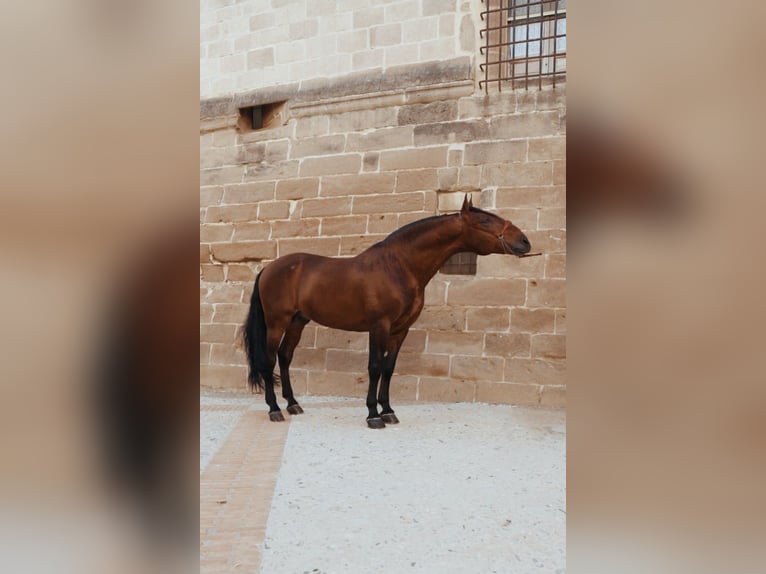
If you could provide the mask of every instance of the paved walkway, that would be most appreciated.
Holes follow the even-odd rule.
[[[411,404],[396,407],[402,424],[375,431],[365,428],[363,399],[303,398],[306,413],[281,424],[268,422],[261,395],[229,395],[206,393],[201,397],[200,560],[202,573],[322,574],[373,571],[437,573],[489,573],[564,572],[565,557],[565,419],[563,411],[477,404]]]

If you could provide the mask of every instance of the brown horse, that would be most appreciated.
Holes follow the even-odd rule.
[[[494,253],[522,256],[530,251],[530,243],[524,233],[510,222],[490,213],[473,207],[470,198],[466,195],[461,211],[455,214],[430,217],[404,226],[353,258],[330,258],[304,253],[290,254],[277,259],[262,270],[256,279],[244,332],[245,347],[249,364],[249,382],[252,387],[264,388],[271,421],[284,421],[275,396],[273,370],[278,359],[283,395],[288,403],[287,412],[294,415],[304,412],[294,397],[289,378],[289,366],[304,327],[311,320],[328,327],[350,331],[369,332],[369,388],[366,402],[369,412],[367,423],[370,428],[384,428],[386,423],[399,423],[389,402],[389,388],[398,352],[410,328],[423,310],[425,286],[448,258],[458,252],[472,252],[482,255]]]

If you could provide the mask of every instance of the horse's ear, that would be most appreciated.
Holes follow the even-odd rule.
[[[461,213],[467,213],[470,209],[472,206],[472,200],[470,195],[469,194],[465,194],[464,201],[461,209]]]

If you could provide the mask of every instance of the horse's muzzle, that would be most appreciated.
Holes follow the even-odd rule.
[[[528,253],[531,249],[531,244],[526,236],[522,234],[518,239],[512,242],[508,242],[502,235],[498,236],[504,249],[507,253],[519,256]]]

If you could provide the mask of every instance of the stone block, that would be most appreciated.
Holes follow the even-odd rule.
[[[438,330],[463,330],[465,326],[466,309],[462,308],[449,306],[431,306],[425,307],[415,324],[419,329]]]
[[[247,387],[247,369],[245,366],[231,365],[200,365],[200,384],[202,387],[215,388],[244,389]]]
[[[523,305],[525,301],[527,285],[525,280],[519,279],[498,279],[489,278],[485,279],[476,279],[465,281],[455,281],[450,284],[447,295],[448,304],[455,305],[486,306],[508,306]]]
[[[487,333],[485,337],[484,346],[484,355],[491,356],[497,356],[505,358],[511,358],[515,357],[526,358],[530,358],[531,348],[531,340],[530,335],[518,333],[505,334],[499,333]]]
[[[511,331],[515,332],[538,333],[553,333],[555,324],[556,316],[554,310],[550,309],[532,309],[516,307],[511,310]]]
[[[521,383],[526,383],[540,385],[558,385],[565,384],[566,380],[566,373],[565,362],[548,360],[516,358],[510,358],[505,361],[504,380],[508,382]]]
[[[416,125],[414,129],[414,143],[416,147],[424,146],[443,143],[470,142],[478,140],[487,139],[489,132],[487,124],[481,120],[462,120],[464,121],[443,122],[421,125]]]
[[[366,195],[383,194],[389,194],[393,192],[396,176],[393,172],[380,173],[328,176],[322,178],[320,196],[325,197]]]
[[[338,237],[318,237],[316,238],[296,238],[280,239],[278,242],[278,254],[280,257],[290,253],[302,252],[303,253],[309,253],[331,257],[339,255],[340,241]]]
[[[310,137],[295,140],[293,144],[290,153],[290,158],[301,158],[309,156],[325,156],[337,154],[343,152],[345,145],[345,136],[340,134]]]
[[[213,186],[215,187],[201,188],[200,191],[200,207],[206,207],[220,204],[223,194],[223,188],[219,186]]]
[[[347,135],[346,152],[361,151],[376,151],[393,148],[410,147],[413,145],[413,128],[409,126],[403,126],[399,127],[387,127],[364,133],[351,133]]]
[[[490,163],[482,166],[481,187],[532,187],[549,186],[553,184],[553,162],[547,161],[519,163]]]
[[[276,184],[276,191],[275,195],[276,199],[287,200],[294,200],[315,197],[318,195],[320,179],[316,177],[310,177],[308,178],[301,178],[280,180]]]
[[[258,204],[242,204],[240,205],[214,206],[207,208],[205,219],[205,223],[231,223],[251,221],[258,219]]]
[[[396,45],[402,43],[402,28],[400,23],[393,23],[378,26],[374,26],[369,29],[370,48],[382,47]]]
[[[337,349],[362,352],[368,349],[368,333],[359,333],[326,328],[317,329],[316,340],[316,347],[323,349]]]
[[[407,150],[389,150],[381,152],[380,163],[380,169],[385,171],[389,170],[412,169],[417,169],[431,167],[442,167],[446,166],[446,158],[448,146],[429,147]]]
[[[238,365],[247,366],[247,361],[245,355],[242,350],[238,349],[231,343],[215,343],[211,345],[211,351],[210,360],[211,364],[222,365]]]
[[[343,133],[364,131],[370,129],[378,129],[397,125],[396,117],[397,111],[397,107],[380,107],[382,108],[363,109],[335,114],[329,117],[329,129],[330,133]]]
[[[216,323],[225,323],[244,324],[249,308],[249,303],[238,303],[218,303],[213,306],[214,310],[213,321]]]
[[[503,376],[504,359],[497,357],[488,357],[456,355],[451,358],[450,376],[454,379],[472,381],[501,381]]]
[[[500,332],[508,330],[510,323],[510,309],[499,307],[479,307],[477,308],[469,308],[466,312],[466,328],[469,331],[490,332]]]
[[[277,252],[276,247],[276,243],[271,241],[241,241],[243,242],[225,243],[215,243],[210,246],[215,260],[223,262],[261,261],[265,259],[275,259]]]
[[[514,114],[506,116],[498,116],[490,119],[489,132],[491,139],[502,140],[520,138],[529,138],[558,135],[559,127],[559,112],[556,110]]]
[[[202,264],[201,267],[201,280],[207,282],[222,282],[224,279],[224,272],[223,265],[217,264]]]
[[[447,355],[441,355],[418,353],[400,352],[396,365],[396,373],[407,375],[412,375],[436,377],[446,377],[449,372],[449,367],[450,357]]]
[[[352,214],[373,214],[397,212],[413,212],[422,211],[424,207],[424,194],[420,192],[413,192],[409,193],[383,194],[379,195],[359,196],[353,197]]]
[[[564,335],[546,334],[538,334],[531,337],[531,354],[532,358],[549,359],[566,359],[566,338]]]
[[[374,172],[378,171],[379,162],[379,158],[380,154],[377,152],[369,152],[364,154],[363,159],[363,172]]]
[[[233,239],[234,227],[232,224],[225,223],[227,224],[204,224],[200,226],[200,242],[204,243],[221,242],[225,242]]]
[[[234,324],[200,324],[200,341],[210,343],[221,343],[232,344],[235,340],[235,336],[238,326]]]
[[[566,324],[567,324],[566,318],[567,318],[567,309],[557,309],[556,312],[555,323],[555,327],[554,332],[557,334],[566,334],[567,330]]]
[[[359,173],[361,166],[361,155],[357,154],[344,154],[338,155],[319,157],[312,157],[302,160],[300,166],[300,174],[302,177],[311,176],[317,176],[347,173]]]
[[[539,226],[537,227],[541,230],[548,229],[566,229],[566,207],[559,207],[557,208],[549,208],[540,210]]]
[[[315,371],[324,370],[326,365],[326,355],[327,351],[324,349],[314,349],[299,345],[295,351],[291,368]]]
[[[227,185],[224,187],[223,204],[243,204],[248,203],[252,204],[260,202],[273,200],[275,196],[275,181],[264,181],[262,182],[257,182]]]
[[[527,149],[526,142],[522,140],[486,142],[467,143],[465,147],[463,164],[468,165],[481,165],[495,163],[509,163],[522,162],[526,160]]]
[[[509,187],[501,187],[496,190],[495,199],[497,208],[517,208],[521,207],[540,208],[546,208],[565,207],[566,203],[566,195],[564,186],[545,186],[543,187],[513,188]]]
[[[368,353],[365,351],[355,351],[343,349],[328,349],[326,352],[327,356],[326,360],[327,370],[334,371],[356,373],[365,373],[367,368],[368,360]]]
[[[308,372],[308,380],[307,387],[309,395],[330,396],[362,397],[366,396],[368,381],[366,375],[333,371],[312,370]],[[363,424],[363,420],[366,415],[366,411],[362,405],[360,405],[360,424]]]
[[[473,354],[480,355],[483,347],[483,333],[472,333],[456,331],[455,332],[445,331],[433,331],[428,334],[426,349],[427,353],[440,354]]]
[[[562,253],[554,253],[545,256],[545,272],[544,274],[545,278],[566,278],[566,255]]]
[[[254,240],[267,240],[270,236],[271,227],[269,223],[263,222],[243,222],[234,225],[234,235],[231,239],[236,242]],[[226,242],[226,238],[221,238],[219,242]]]
[[[457,101],[452,100],[448,101],[440,101],[424,104],[416,104],[403,106],[398,108],[397,121],[399,125],[408,125],[427,124],[441,122],[449,122],[457,119]]]
[[[538,307],[566,307],[566,281],[563,279],[534,279],[529,281],[527,295],[526,306],[531,308]]]
[[[533,161],[563,159],[566,157],[566,138],[561,136],[554,136],[542,138],[533,138],[528,140],[528,155],[529,161]]]
[[[348,235],[364,234],[367,230],[367,216],[361,216],[350,216],[326,217],[321,220],[321,235],[325,236]]]
[[[299,237],[314,237],[319,236],[320,220],[312,218],[303,218],[295,221],[276,221],[271,224],[271,239]]]
[[[320,115],[318,116],[309,116],[298,118],[295,122],[295,136],[297,139],[325,135],[329,133],[329,117],[326,115]]]
[[[351,213],[352,197],[336,197],[332,198],[320,198],[304,200],[302,208],[302,217],[308,217],[338,216]]]
[[[287,219],[290,214],[290,201],[271,201],[269,202],[260,202],[258,205],[258,219],[265,221],[269,221],[283,219]]]
[[[560,407],[566,407],[566,386],[562,385],[546,385],[542,387],[541,403],[543,406]]]
[[[434,190],[439,188],[439,184],[437,170],[433,168],[427,169],[405,170],[396,172],[396,185],[395,189],[397,193],[403,192],[418,191]]]

